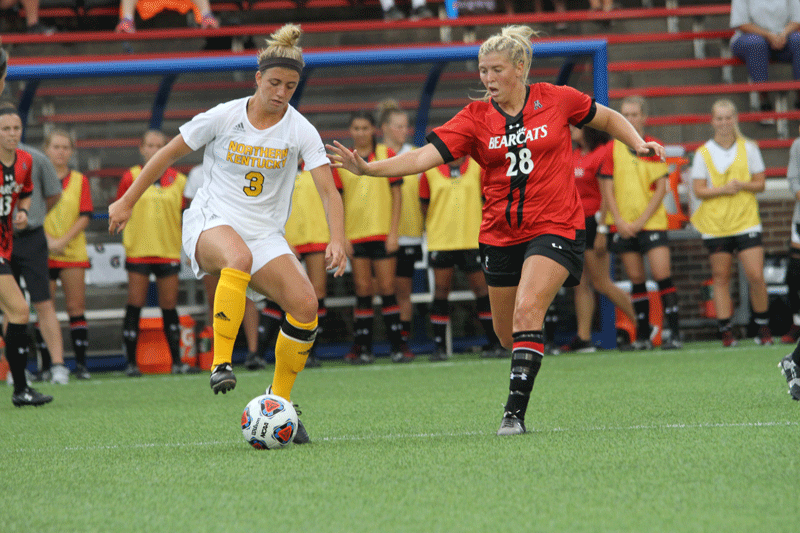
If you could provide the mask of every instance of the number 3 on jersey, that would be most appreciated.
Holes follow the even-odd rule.
[[[251,183],[243,188],[244,193],[249,197],[253,197],[257,196],[262,192],[263,188],[264,176],[259,172],[252,171],[246,174],[245,179]]]

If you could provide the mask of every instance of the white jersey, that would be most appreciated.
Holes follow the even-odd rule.
[[[206,145],[203,161],[203,182],[188,211],[201,209],[223,219],[245,240],[256,239],[261,236],[277,232],[282,234],[291,209],[291,200],[299,159],[303,158],[307,171],[329,163],[320,135],[306,119],[290,105],[278,124],[264,130],[256,129],[247,119],[247,104],[249,96],[221,104],[197,116],[179,128],[187,145],[194,150]]]

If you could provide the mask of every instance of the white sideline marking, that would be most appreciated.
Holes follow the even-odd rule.
[[[616,426],[603,426],[579,428],[567,428],[559,427],[547,429],[532,429],[529,433],[592,432],[617,432],[651,430],[735,428],[786,427],[800,425],[800,423],[791,421],[774,421],[768,422],[721,423],[679,424]],[[494,429],[484,431],[432,433],[421,433],[353,436],[325,437],[313,440],[317,442],[351,442],[375,440],[397,440],[443,438],[483,436],[494,436]],[[117,445],[83,446],[66,446],[59,451],[76,451],[83,452],[87,451],[162,448],[206,447],[211,446],[241,444],[241,439],[187,443],[140,443]],[[29,449],[19,448],[15,450],[0,451],[0,455],[7,453],[29,453],[52,452],[57,450],[51,448]]]

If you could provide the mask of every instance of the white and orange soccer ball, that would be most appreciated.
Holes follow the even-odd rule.
[[[242,415],[241,425],[244,438],[252,446],[257,449],[273,449],[285,447],[293,441],[298,427],[298,416],[292,403],[276,395],[266,394],[252,399],[245,408]]]

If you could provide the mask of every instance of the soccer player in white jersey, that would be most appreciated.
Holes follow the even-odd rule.
[[[230,101],[198,115],[180,128],[180,132],[145,165],[139,177],[119,200],[109,206],[109,231],[113,233],[122,230],[129,219],[132,207],[146,189],[175,161],[205,145],[203,164],[204,180],[183,220],[183,244],[197,278],[208,274],[219,275],[213,310],[214,354],[210,384],[215,393],[231,391],[237,383],[231,365],[233,344],[243,318],[246,298],[269,298],[287,312],[276,345],[276,363],[271,392],[288,400],[297,374],[302,370],[317,330],[317,297],[305,271],[290,249],[284,237],[284,225],[289,215],[298,159],[305,160],[305,170],[310,170],[326,211],[331,239],[326,251],[326,265],[340,277],[346,266],[345,243],[342,200],[334,184],[324,146],[316,129],[289,104],[304,66],[302,51],[297,45],[301,32],[299,26],[287,24],[271,35],[266,48],[260,51],[255,79],[257,88],[253,96]],[[294,443],[308,442],[308,434],[300,423]]]

